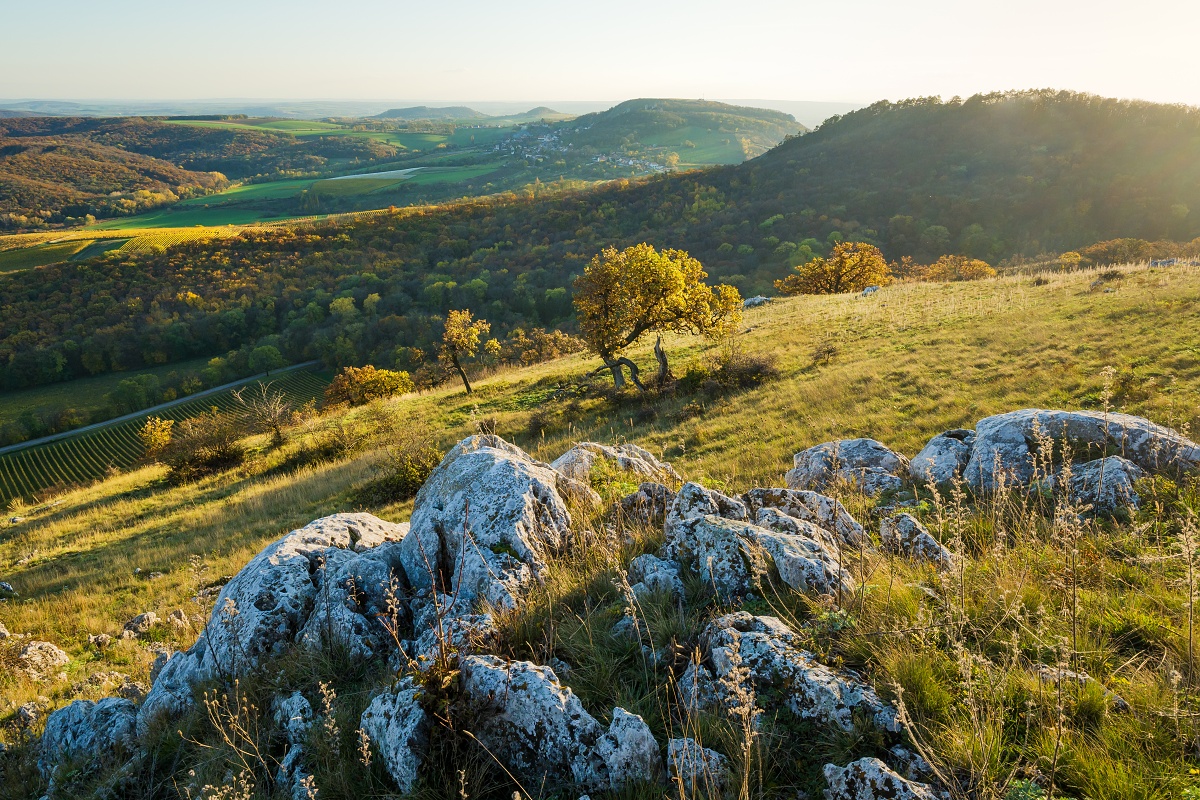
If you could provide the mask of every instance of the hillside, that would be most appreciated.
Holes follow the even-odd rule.
[[[725,755],[731,774],[714,768],[735,797],[744,769],[757,798],[817,797],[827,785],[823,767],[875,756],[902,770],[894,742],[919,751],[932,765],[913,774],[956,797],[1101,796],[1118,800],[1184,796],[1196,786],[1189,721],[1196,712],[1187,580],[1195,550],[1181,534],[1196,503],[1195,478],[1139,485],[1144,504],[1132,519],[1073,520],[1019,494],[1004,502],[921,493],[869,498],[833,487],[869,539],[836,557],[854,583],[844,595],[797,590],[770,566],[755,597],[713,595],[713,583],[687,572],[682,600],[665,591],[627,600],[621,587],[632,559],[663,544],[663,526],[627,519],[608,504],[635,489],[640,476],[596,469],[590,480],[606,501],[594,512],[570,505],[576,531],[589,546],[545,556],[540,589],[509,612],[494,611],[495,638],[465,646],[549,667],[604,729],[619,706],[643,717],[659,749],[670,737],[689,736]],[[1200,332],[1179,323],[1200,309],[1200,271],[1135,268],[950,284],[902,284],[869,297],[790,298],[750,312],[733,344],[668,337],[682,380],[673,392],[642,399],[612,398],[600,387],[568,393],[596,363],[581,355],[483,378],[470,398],[452,387],[302,422],[278,450],[255,438],[247,466],[178,488],[165,485],[161,466],[143,468],[14,512],[20,519],[0,536],[0,576],[17,594],[0,605],[0,623],[33,639],[0,644],[5,655],[28,641],[48,641],[66,650],[65,676],[33,679],[12,668],[0,676],[5,723],[0,775],[5,796],[32,800],[48,790],[34,745],[48,712],[76,698],[144,692],[157,647],[191,647],[224,585],[270,542],[322,515],[363,510],[397,523],[413,515],[412,500],[379,499],[369,491],[396,453],[429,437],[443,450],[477,429],[492,429],[547,462],[584,440],[637,442],[690,479],[732,496],[756,486],[782,486],[794,453],[828,440],[868,435],[911,457],[935,434],[1024,406],[1133,412],[1185,432],[1198,426]],[[419,704],[491,745],[494,730],[469,715],[471,686],[457,656],[433,675],[329,648],[310,654],[300,647],[279,650],[237,684],[217,676],[205,686],[233,711],[179,713],[123,773],[123,790],[174,799],[229,778],[279,797],[273,776],[287,746],[282,724],[272,721],[271,699],[298,689],[312,704],[317,727],[304,739],[307,770],[324,799],[395,794],[398,772],[387,734],[371,728],[369,765],[358,756],[360,715],[378,693],[405,688],[398,674],[420,682]],[[762,714],[748,732],[726,710],[689,710],[675,690],[696,648],[706,669],[725,670],[707,626],[732,610],[778,617],[837,684],[861,688],[845,670],[854,670],[888,707],[903,701],[908,716],[895,732],[858,715],[840,724],[792,710],[799,685],[767,681],[747,635],[740,654],[755,681],[741,684]],[[446,730],[441,722],[420,767],[419,797],[509,797],[539,775],[504,750]],[[881,523],[904,500],[956,560],[950,572],[882,548]],[[731,351],[752,358],[774,353],[779,376],[734,392],[706,380]],[[79,798],[100,791],[123,762],[118,751],[100,769],[61,769],[55,791]],[[222,739],[232,719],[253,727],[264,759],[239,767],[239,752]],[[157,613],[106,644],[88,643],[148,610]],[[503,498],[500,484],[467,483],[474,510],[484,497]],[[664,797],[670,789],[649,781],[616,796]],[[637,621],[633,640],[614,628],[628,605]],[[356,443],[344,451],[322,450],[335,435]],[[515,559],[513,546],[496,543],[492,554]],[[836,345],[831,359],[814,357],[825,342]],[[260,619],[246,602],[243,625]],[[98,745],[83,760],[109,754]],[[633,357],[653,363],[646,346]]]
[[[373,116],[378,119],[402,120],[406,121],[427,120],[447,121],[460,120],[476,120],[489,118],[488,116],[466,106],[433,107],[425,106],[414,106],[416,107],[395,108],[387,110]]]

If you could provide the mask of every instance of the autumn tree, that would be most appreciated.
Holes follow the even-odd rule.
[[[891,278],[890,268],[881,251],[875,246],[861,242],[838,242],[833,248],[828,258],[818,257],[796,267],[794,273],[776,281],[775,286],[782,294],[835,294],[861,291],[869,286],[886,284]]]
[[[482,319],[473,320],[470,310],[450,310],[446,319],[439,357],[443,362],[453,367],[460,376],[467,394],[472,393],[472,388],[462,364],[463,359],[473,358],[479,350],[481,337],[490,332],[490,323]]]
[[[924,279],[932,281],[944,282],[978,280],[984,278],[993,277],[997,274],[996,270],[984,261],[959,255],[944,255],[936,262],[928,267]]]
[[[325,389],[325,402],[330,405],[345,404],[353,406],[365,404],[373,400],[414,391],[415,385],[408,372],[378,369],[371,365],[360,367],[345,367]]]
[[[143,446],[146,457],[152,459],[158,457],[168,446],[171,442],[174,420],[155,417],[149,417],[137,434]]]
[[[574,284],[574,302],[581,334],[588,348],[602,359],[617,388],[624,387],[624,369],[628,367],[632,383],[644,390],[636,363],[621,354],[648,332],[675,332],[717,337],[731,331],[741,318],[742,299],[735,288],[723,285],[711,287],[704,283],[707,274],[701,264],[684,251],[668,249],[659,252],[652,246],[644,243],[618,251],[611,246],[595,256]],[[659,341],[656,350],[662,376],[667,372],[666,356]]]

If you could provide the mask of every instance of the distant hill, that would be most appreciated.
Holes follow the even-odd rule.
[[[43,117],[48,115],[31,111],[8,109],[0,108],[0,119],[20,118],[31,117]]]
[[[713,101],[669,99],[638,99],[624,102],[606,111],[581,116],[559,126],[563,140],[577,147],[588,147],[601,151],[620,149],[632,142],[655,148],[677,151],[682,163],[737,163],[761,154],[780,143],[784,138],[807,130],[789,114],[771,110],[730,105]]]
[[[376,119],[402,120],[406,121],[425,120],[445,121],[452,120],[485,119],[489,116],[464,106],[434,107],[424,106],[417,106],[404,108],[394,108],[375,115]]]

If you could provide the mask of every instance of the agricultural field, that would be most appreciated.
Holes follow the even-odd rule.
[[[0,250],[0,273],[13,272],[68,260],[89,247],[86,241],[77,240],[44,244],[17,249]]]
[[[427,132],[400,130],[355,130],[353,123],[340,124],[327,122],[296,120],[166,120],[170,124],[216,129],[232,129],[290,134],[301,137],[316,136],[343,136],[376,141],[406,150],[424,152],[433,150],[440,145],[459,147],[470,147],[476,145],[490,145],[511,133],[511,127],[454,127],[453,132]]]
[[[83,432],[41,445],[0,454],[0,503],[6,504],[16,498],[30,498],[55,487],[66,487],[90,482],[102,478],[111,471],[128,469],[142,459],[143,451],[138,434],[148,414],[133,419]],[[321,396],[329,379],[324,373],[308,370],[297,370],[277,379],[265,381],[286,394],[291,403],[298,406]],[[233,412],[237,406],[231,389],[177,405],[155,414],[163,418],[182,420],[215,408],[223,412]]]

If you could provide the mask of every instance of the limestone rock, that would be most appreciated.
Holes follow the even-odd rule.
[[[346,551],[377,546],[400,536],[404,528],[364,513],[338,514],[322,518],[286,535],[266,547],[220,590],[208,626],[191,648],[166,660],[138,714],[139,735],[162,716],[180,713],[192,703],[192,687],[218,674],[235,676],[246,673],[266,658],[282,653],[291,646],[308,621],[317,597],[319,581],[313,581],[322,561],[328,561],[330,549]]]
[[[787,486],[793,489],[823,489],[838,479],[854,483],[864,492],[871,495],[881,492],[898,490],[903,485],[903,476],[908,475],[909,463],[905,457],[892,451],[874,439],[858,438],[824,443],[794,454],[794,467],[786,475]]]
[[[909,467],[910,477],[916,483],[943,484],[962,478],[969,462],[976,435],[974,431],[963,429],[953,429],[934,436],[910,463]]]
[[[669,773],[673,785],[682,789],[682,797],[705,796],[718,796],[725,783],[730,764],[724,756],[711,749],[703,747],[691,738],[676,738],[668,741],[667,761]]]
[[[36,701],[30,701],[18,707],[14,715],[17,723],[21,728],[26,729],[31,728],[41,718],[44,708],[40,702]]]
[[[1069,411],[1025,409],[982,419],[976,424],[976,438],[965,474],[966,481],[977,490],[993,491],[1002,476],[1008,485],[1026,486],[1033,477],[1033,460],[1037,450],[1036,435],[1047,436],[1056,442],[1067,442],[1077,460],[1092,460],[1110,448],[1117,448],[1124,457],[1145,471],[1152,472],[1173,468],[1195,468],[1200,466],[1200,446],[1172,430],[1131,415],[1087,411]]]
[[[433,589],[462,599],[466,609],[483,601],[502,609],[513,609],[526,589],[541,579],[549,556],[565,549],[571,541],[571,517],[556,487],[568,479],[497,436],[467,437],[448,453],[417,494],[409,533],[401,544],[400,556],[409,582],[415,589]]]
[[[56,676],[70,661],[69,655],[52,643],[40,641],[29,641],[21,650],[18,655],[18,668],[33,680],[45,680]]]
[[[7,599],[19,597],[19,594],[11,584],[7,582],[0,581],[0,599]]]
[[[9,632],[2,622],[0,622],[0,641],[7,640],[10,636]]]
[[[1137,508],[1141,502],[1134,487],[1134,482],[1145,476],[1146,472],[1133,462],[1117,456],[1103,458],[1071,466],[1070,497],[1078,503],[1091,506],[1093,512],[1110,513],[1123,508]],[[1052,482],[1056,487],[1062,473]]]
[[[1042,664],[1036,667],[1038,677],[1042,682],[1056,686],[1061,682],[1075,683],[1080,686],[1096,686],[1101,690],[1114,711],[1127,712],[1132,708],[1124,698],[1108,689],[1099,681],[1084,672]]]
[[[677,691],[682,707],[692,713],[711,706],[719,700],[719,693],[712,673],[704,666],[693,661],[687,667],[676,682]]]
[[[773,299],[765,296],[758,295],[744,300],[743,305],[745,309],[761,307],[771,302]]]
[[[839,501],[814,491],[793,489],[765,488],[756,488],[745,493],[742,498],[754,518],[762,508],[774,508],[789,516],[815,525],[840,537],[844,544],[857,549],[867,543],[867,538],[861,525],[853,518]]]
[[[719,492],[707,489],[696,482],[688,482],[680,489],[666,516],[664,528],[668,538],[672,536],[675,529],[685,522],[710,515],[735,520],[749,520],[749,515],[746,506],[741,500],[729,497]]]
[[[417,669],[424,670],[439,661],[444,654],[455,653],[460,655],[485,652],[494,646],[500,634],[491,614],[444,614],[440,619],[431,607],[430,612],[420,617],[414,627],[418,637],[410,643],[408,648]]]
[[[884,548],[918,561],[923,561],[933,564],[942,570],[949,569],[952,564],[952,555],[937,539],[933,537],[917,519],[910,514],[901,513],[885,518],[881,523],[881,538]]]
[[[648,451],[634,444],[605,445],[592,442],[581,442],[551,463],[552,468],[567,477],[584,484],[589,484],[592,470],[598,461],[604,461],[617,471],[632,473],[653,482],[678,484],[683,481],[671,465],[661,461]]]
[[[684,589],[680,576],[678,564],[649,554],[645,554],[632,559],[629,569],[629,579],[634,595],[641,598],[654,593],[665,592],[676,598],[683,598]]]
[[[642,482],[637,491],[621,498],[620,505],[623,513],[633,521],[652,526],[662,525],[670,508],[675,503],[676,493],[661,483]]]
[[[774,508],[760,508],[755,517],[759,529],[753,532],[754,541],[769,554],[783,582],[797,591],[831,595],[849,594],[854,591],[855,583],[848,570],[843,567],[838,543],[831,534],[811,523],[791,517]]]
[[[311,704],[298,690],[289,695],[281,695],[274,698],[272,702],[272,714],[275,725],[282,730],[288,743],[294,745],[303,744],[313,723],[314,715]]]
[[[312,577],[316,588],[312,610],[296,641],[314,650],[335,643],[344,647],[357,659],[364,660],[386,652],[394,642],[384,625],[398,627],[404,620],[405,607],[398,599],[405,583],[398,577],[404,575],[400,560],[400,543],[388,542],[369,550],[357,552],[330,547],[317,560],[317,568]]]
[[[149,611],[138,615],[126,622],[123,628],[124,632],[135,637],[139,637],[144,635],[150,631],[159,621],[158,615],[154,611]]]
[[[428,716],[419,703],[420,691],[406,678],[393,690],[376,696],[361,716],[360,727],[366,734],[401,793],[408,793],[414,786],[428,744],[429,726]]]
[[[49,716],[41,740],[41,755],[37,764],[44,777],[52,777],[58,766],[66,761],[83,762],[93,765],[108,763],[125,754],[132,753],[135,746],[135,731],[136,709],[131,701],[120,698],[106,698],[97,702],[77,700]]]
[[[867,714],[883,730],[898,731],[895,709],[883,702],[872,688],[851,672],[835,670],[818,662],[812,654],[800,649],[798,638],[781,620],[767,616],[753,616],[745,612],[737,612],[715,619],[702,635],[718,678],[729,675],[734,667],[735,644],[738,659],[749,672],[758,689],[788,687],[785,703],[797,716],[835,725],[849,732],[853,727],[853,713],[857,710]]]
[[[824,768],[824,776],[828,785],[825,794],[826,800],[922,800],[935,800],[936,795],[928,785],[908,780],[892,770],[883,762],[875,758],[862,758],[843,767],[828,763]]]
[[[276,782],[284,796],[290,796],[294,800],[311,800],[311,794],[305,787],[304,783],[309,777],[305,762],[306,752],[304,746],[297,744],[289,744],[284,757],[280,763],[276,775]]]
[[[641,718],[616,708],[612,722],[607,730],[586,711],[571,690],[560,685],[552,670],[525,662],[507,662],[495,656],[469,656],[461,660],[462,691],[480,714],[474,732],[480,742],[527,786],[575,784],[584,791],[615,790],[632,781],[657,779],[662,771],[661,756],[648,727]]]
[[[760,533],[769,533],[748,523],[711,515],[686,518],[670,526],[667,540],[660,552],[661,557],[693,568],[706,585],[711,585],[720,598],[741,596],[754,587],[756,577],[765,574],[767,567],[762,549],[757,543]]]

